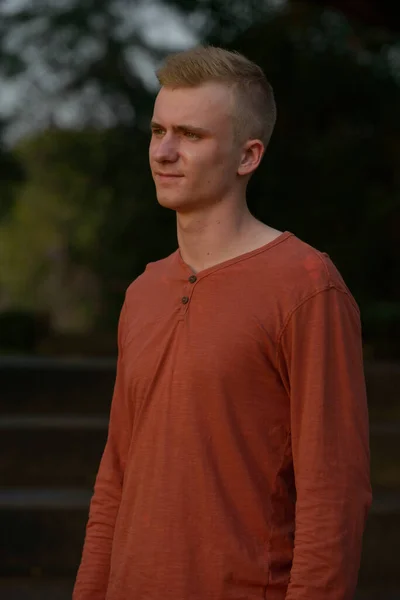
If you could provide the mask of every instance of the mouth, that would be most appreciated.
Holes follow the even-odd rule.
[[[171,179],[183,177],[184,176],[180,174],[176,174],[166,173],[157,172],[154,174],[158,177],[166,179]]]
[[[183,178],[183,175],[179,174],[165,173],[159,172],[155,172],[154,175],[154,179],[160,183],[165,184],[171,184],[178,181],[179,179]]]

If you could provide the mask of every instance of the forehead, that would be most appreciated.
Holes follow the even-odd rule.
[[[176,88],[162,87],[156,99],[154,109],[153,120],[166,125],[175,125],[184,124],[202,127],[219,127],[230,123],[232,112],[232,91],[227,85],[211,82],[195,87],[184,87]]]

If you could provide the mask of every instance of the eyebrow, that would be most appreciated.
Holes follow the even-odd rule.
[[[172,127],[173,131],[178,133],[181,132],[189,131],[199,135],[205,135],[203,136],[211,135],[211,131],[207,129],[190,125],[180,124],[182,125],[177,125]],[[152,130],[153,129],[164,128],[162,125],[152,120],[150,126]]]

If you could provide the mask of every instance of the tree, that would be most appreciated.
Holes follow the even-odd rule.
[[[171,0],[167,3],[123,0],[67,0],[61,3],[56,1],[33,0],[13,7],[11,3],[0,8],[0,77],[6,83],[11,80],[19,80],[23,91],[9,118],[10,123],[17,124],[17,134],[34,129],[42,129],[53,123],[78,123],[85,126],[99,126],[134,125],[145,130],[148,123],[152,92],[145,84],[139,66],[146,63],[151,70],[169,50],[180,48],[172,44],[160,32],[158,41],[149,38],[147,26],[158,12],[174,11],[193,33],[193,40],[227,41],[269,11],[268,0],[230,0],[203,0],[195,3],[191,0]]]
[[[256,216],[280,229],[289,229],[310,243],[331,254],[362,307],[368,332],[398,327],[400,286],[398,234],[399,226],[399,82],[395,67],[393,37],[391,33],[352,23],[340,13],[293,1],[278,13],[269,12],[269,3],[245,3],[237,1],[209,0],[194,4],[188,0],[175,0],[170,3],[189,19],[200,18],[197,28],[206,41],[223,41],[261,64],[275,88],[278,106],[278,124],[262,167],[250,183],[249,204]],[[144,93],[136,97],[126,79],[133,65],[119,61],[131,47],[143,48],[144,32],[129,38],[136,26],[128,22],[122,35],[114,2],[71,2],[58,6],[48,4],[42,15],[53,28],[44,39],[43,60],[61,75],[59,91],[82,92],[86,85],[96,85],[103,100],[88,110],[86,126],[80,131],[61,131],[54,127],[20,143],[13,153],[26,174],[26,181],[18,190],[15,206],[0,231],[8,259],[0,270],[1,292],[15,303],[49,303],[45,286],[40,301],[29,292],[51,282],[58,301],[51,304],[59,322],[79,323],[89,316],[93,325],[110,323],[114,328],[126,286],[143,270],[147,262],[163,257],[176,247],[174,215],[157,206],[147,164],[147,121],[152,102],[137,72],[135,81]],[[25,13],[16,12],[8,25],[30,21],[40,4],[36,0]],[[113,117],[106,128],[99,125],[98,113],[104,101]],[[102,44],[100,55],[82,53],[91,39]],[[105,45],[98,29],[113,9],[115,20],[106,23]],[[166,49],[158,46],[151,57],[155,62]],[[67,300],[61,293],[68,288],[74,295]],[[242,30],[257,17],[257,25]],[[68,37],[70,52],[62,45]],[[121,106],[131,106],[131,111],[123,112]],[[32,48],[40,41],[35,33]],[[70,309],[66,317],[63,306]]]
[[[309,0],[320,7],[332,8],[343,13],[349,18],[359,21],[367,25],[380,28],[392,32],[396,35],[400,29],[400,5],[390,0]],[[298,2],[304,2],[304,0],[292,0],[293,3]]]
[[[1,133],[4,127],[4,123],[0,122],[0,223],[4,219],[11,207],[18,184],[24,179],[24,173],[18,161],[13,155],[12,152],[1,143]]]
[[[15,149],[15,154],[26,172],[26,182],[19,187],[12,210],[0,228],[2,249],[0,261],[0,287],[3,291],[3,305],[50,312],[55,329],[76,330],[97,325],[106,326],[110,321],[114,326],[126,287],[144,268],[147,262],[161,257],[164,250],[174,248],[175,236],[173,214],[166,214],[156,203],[145,151],[149,136],[125,129],[70,131],[53,128],[19,143]]]
[[[276,0],[200,0],[139,1],[134,3],[129,0],[66,0],[60,3],[55,0],[25,0],[14,6],[12,2],[0,5],[0,81],[19,81],[19,96],[9,116],[9,122],[18,125],[14,136],[32,129],[43,129],[51,123],[94,126],[136,125],[142,128],[147,126],[152,92],[143,80],[140,65],[146,65],[150,70],[174,45],[159,31],[158,39],[149,34],[149,27],[159,13],[162,17],[172,10],[192,34],[192,40],[226,45],[254,24],[273,18],[285,4],[291,12],[297,7],[307,12],[307,4],[298,0],[276,2]],[[366,23],[386,25],[386,31],[376,29],[370,41],[378,53],[384,45],[393,46],[396,40],[393,34],[399,26],[397,4],[379,0],[315,0],[314,4],[336,7]]]

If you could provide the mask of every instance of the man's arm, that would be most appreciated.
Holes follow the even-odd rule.
[[[356,589],[365,521],[371,502],[368,417],[363,366],[360,322],[358,309],[353,299],[345,290],[330,287],[313,295],[296,308],[281,335],[279,353],[281,372],[290,395],[292,450],[297,495],[294,554],[289,585],[286,600],[352,600]]]
[[[100,464],[94,488],[94,492],[91,502],[86,534],[81,563],[78,572],[73,594],[73,600],[104,600],[106,596],[110,565],[110,559],[115,523],[121,499],[122,485],[132,428],[131,412],[127,403],[125,388],[123,345],[125,309],[125,304],[121,312],[118,331],[118,359],[116,379],[111,407],[108,435],[106,445]]]

